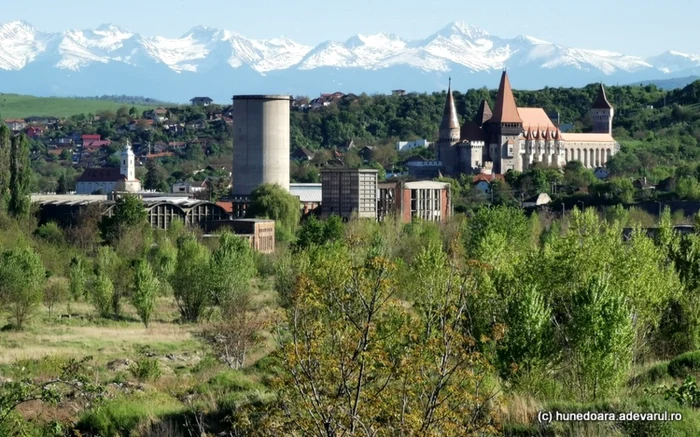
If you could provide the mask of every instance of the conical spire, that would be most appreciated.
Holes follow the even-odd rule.
[[[444,107],[443,116],[440,127],[440,129],[459,129],[459,124],[456,110],[453,97],[451,90],[451,79],[450,77],[448,86],[447,97],[446,102]]]
[[[503,71],[496,99],[495,106],[490,122],[493,123],[523,123],[518,113],[516,104],[508,77],[506,71]]]
[[[486,100],[482,100],[478,110],[475,118],[475,122],[480,126],[487,122],[492,116],[492,112],[490,106]]]
[[[604,87],[601,82],[600,85],[597,97],[592,107],[592,108],[597,109],[611,109],[613,108],[607,99]]]

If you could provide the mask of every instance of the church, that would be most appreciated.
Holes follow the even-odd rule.
[[[612,136],[612,124],[614,109],[607,99],[602,83],[590,111],[593,123],[593,133],[562,133],[542,108],[517,107],[507,73],[503,71],[493,110],[486,100],[482,101],[475,118],[466,122],[460,127],[450,85],[448,90],[436,148],[443,175],[448,176],[485,173],[505,174],[508,170],[525,171],[535,163],[560,167],[571,161],[579,161],[587,168],[604,167],[609,159],[619,150],[619,145]]]
[[[124,147],[120,154],[120,168],[87,168],[83,173],[76,181],[76,194],[91,194],[95,193],[106,194],[116,191],[133,193],[141,191],[141,183],[135,176],[135,157],[128,138]]]

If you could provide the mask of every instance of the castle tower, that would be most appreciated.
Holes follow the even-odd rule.
[[[476,115],[475,120],[478,126],[483,126],[492,116],[492,112],[488,103],[486,100],[482,100]]]
[[[503,174],[511,169],[519,171],[524,170],[520,153],[520,136],[523,132],[523,122],[519,115],[513,93],[506,71],[504,69],[501,79],[492,115],[487,123],[487,129],[491,135],[490,144],[490,156],[494,165],[494,172]]]
[[[603,133],[612,134],[612,123],[614,115],[614,109],[607,99],[606,96],[603,84],[601,82],[597,97],[590,110],[593,126],[593,133]]]
[[[443,115],[439,130],[439,138],[437,144],[438,158],[442,163],[445,175],[457,175],[459,172],[459,154],[454,146],[460,139],[460,128],[451,88],[451,77],[450,79],[447,92],[447,96],[443,112]]]
[[[121,175],[125,176],[127,181],[136,181],[135,172],[135,156],[132,150],[129,140],[127,139],[123,150],[120,155],[121,164],[120,171]]]

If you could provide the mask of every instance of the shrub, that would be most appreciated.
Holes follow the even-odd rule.
[[[132,374],[137,380],[142,381],[157,380],[163,374],[158,360],[154,358],[143,358],[134,362],[129,369]]]
[[[50,243],[55,244],[61,244],[65,242],[65,238],[63,230],[54,222],[50,222],[41,226],[36,230],[35,234],[40,238]]]
[[[694,351],[685,353],[673,359],[668,366],[668,373],[675,378],[684,378],[690,374],[700,372],[700,351]]]

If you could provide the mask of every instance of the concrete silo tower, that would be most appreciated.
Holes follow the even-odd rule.
[[[252,191],[261,184],[268,183],[278,184],[289,191],[290,175],[290,95],[236,95],[233,99],[233,150],[232,195],[239,198],[249,196]]]

